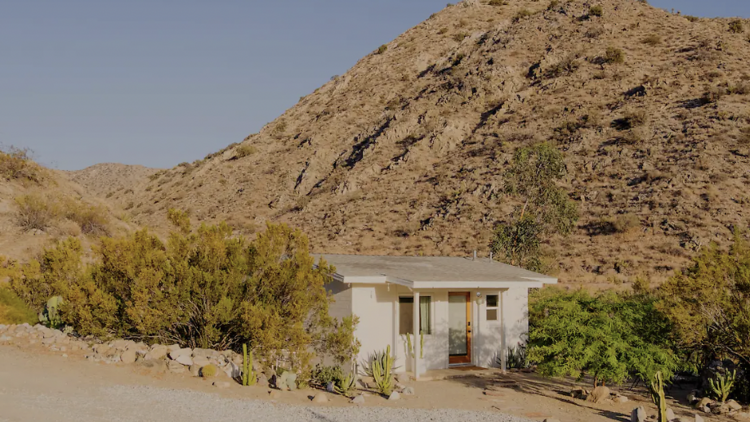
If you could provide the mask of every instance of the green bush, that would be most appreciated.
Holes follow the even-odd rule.
[[[60,310],[62,320],[82,335],[127,338],[149,342],[176,343],[193,348],[237,349],[247,342],[261,361],[280,362],[300,372],[308,367],[314,351],[340,358],[352,352],[354,328],[341,330],[342,325],[328,316],[329,298],[324,287],[335,270],[322,260],[317,267],[309,253],[308,238],[300,232],[283,225],[270,225],[251,242],[233,235],[228,224],[204,225],[192,232],[187,214],[171,210],[168,216],[177,228],[165,243],[145,229],[121,238],[105,237],[94,251],[93,262],[85,266],[81,263],[81,245],[77,239],[68,239],[45,251],[41,262],[32,261],[10,278],[10,286],[27,303],[39,310],[50,296],[63,296],[64,303]],[[339,331],[339,337],[330,335],[331,328]]]
[[[25,323],[34,324],[39,321],[35,312],[28,307],[15,293],[6,287],[0,285],[0,324],[21,324]]]
[[[377,49],[377,50],[375,54],[380,55],[384,54],[388,49],[388,46],[384,44]]]
[[[560,3],[559,0],[551,0],[547,7],[547,10],[552,10],[558,7]]]
[[[600,17],[603,15],[603,11],[602,6],[598,5],[594,5],[596,6],[591,6],[589,10],[589,16],[593,16]]]
[[[254,154],[257,153],[257,148],[256,148],[252,145],[246,144],[242,144],[236,148],[234,158],[236,159],[240,159]]]
[[[739,34],[744,32],[744,26],[742,21],[738,19],[734,20],[729,23],[729,30],[731,33],[735,33]]]
[[[333,366],[325,366],[319,364],[312,370],[310,384],[315,387],[325,389],[329,383],[335,383],[345,378],[344,373],[341,367],[337,365]]]
[[[512,20],[514,23],[534,15],[535,14],[527,9],[522,9],[516,13]]]
[[[488,4],[491,6],[503,6],[508,4],[506,0],[490,0],[490,2]]]
[[[44,178],[44,172],[42,168],[31,160],[30,155],[30,150],[11,147],[4,151],[0,149],[0,177],[10,180],[15,180],[28,181],[36,183],[40,183]]]
[[[657,297],[645,292],[627,293],[604,292],[595,295],[583,290],[570,292],[551,288],[541,290],[531,296],[529,313],[530,325],[528,348],[528,362],[538,364],[539,373],[546,376],[572,376],[580,378],[586,375],[592,375],[595,385],[601,382],[621,383],[628,378],[639,378],[649,383],[660,370],[668,380],[678,368],[679,360],[671,347],[670,336],[672,327],[665,314],[657,309]]]
[[[619,64],[624,63],[625,59],[625,53],[620,48],[610,47],[606,50],[604,58],[604,62],[608,64]]]
[[[25,230],[45,230],[61,215],[59,204],[47,197],[36,194],[30,194],[17,197],[15,199],[16,206],[15,221],[17,225]]]

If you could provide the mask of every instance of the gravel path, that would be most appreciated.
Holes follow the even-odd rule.
[[[0,422],[36,422],[46,420],[61,422],[122,422],[177,421],[182,422],[277,421],[409,421],[455,422],[459,421],[528,422],[524,419],[496,413],[438,409],[432,410],[369,407],[297,406],[262,400],[224,398],[214,393],[131,384],[112,380],[109,371],[115,368],[101,368],[95,371],[82,370],[72,362],[69,366],[64,360],[55,364],[50,363],[50,357],[30,357],[0,347]]]

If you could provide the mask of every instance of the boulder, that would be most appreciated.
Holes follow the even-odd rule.
[[[626,403],[629,401],[628,397],[619,395],[612,400],[616,403],[621,404]]]
[[[176,351],[176,350],[180,350],[182,348],[177,344],[172,344],[174,345],[166,346],[169,352]]]
[[[710,413],[720,415],[729,413],[730,409],[728,405],[725,403],[714,402],[710,407]]]
[[[191,358],[192,354],[192,350],[188,348],[183,348],[185,349],[179,349],[170,351],[169,354],[170,359],[175,360],[176,360],[180,357],[186,357]]]
[[[706,397],[702,398],[695,404],[695,408],[706,413],[710,413],[710,407],[713,402],[714,401],[709,398]]]
[[[191,359],[196,365],[200,365],[202,367],[211,364],[211,361],[207,358],[203,356],[195,356]]]
[[[135,362],[137,357],[136,352],[134,349],[129,349],[127,350],[121,354],[120,358],[121,362],[127,364],[131,364]]]
[[[202,357],[207,359],[217,354],[214,350],[197,348],[192,351],[192,357],[196,358],[197,357]]]
[[[326,386],[326,391],[330,393],[334,393],[335,391],[335,389],[334,382],[329,382]]]
[[[241,372],[240,367],[235,364],[234,362],[231,362],[223,368],[223,370],[229,378],[235,379],[240,378],[241,378]]]
[[[393,401],[400,400],[401,396],[400,395],[397,391],[395,391],[391,393],[391,394],[388,398],[388,400]]]
[[[646,412],[644,407],[640,406],[632,410],[631,417],[631,422],[645,422],[647,418]]]
[[[269,383],[267,378],[265,374],[261,373],[260,373],[257,378],[257,380],[256,385],[262,387],[268,387]]]
[[[588,397],[587,401],[595,403],[600,404],[611,398],[610,397],[611,393],[608,387],[600,386],[594,389]]]
[[[179,363],[175,361],[169,360],[166,365],[169,372],[176,373],[182,373],[186,372],[186,367]]]
[[[666,415],[667,421],[671,421],[677,418],[675,414],[671,408],[667,408],[666,413]]]
[[[354,404],[363,404],[365,403],[365,399],[363,395],[359,395],[350,401]]]
[[[730,410],[731,411],[738,411],[742,409],[742,406],[734,400],[731,399],[727,401],[726,404]]]
[[[322,392],[320,392],[313,397],[312,402],[315,403],[325,403],[329,402],[329,400],[326,393]]]
[[[192,376],[197,377],[201,376],[201,366],[194,364],[189,367],[189,371]]]
[[[145,360],[158,360],[164,358],[168,354],[169,350],[166,346],[160,345],[154,345],[145,355]]]
[[[415,391],[413,387],[407,387],[403,389],[402,394],[409,396],[410,395],[414,395],[415,393]]]

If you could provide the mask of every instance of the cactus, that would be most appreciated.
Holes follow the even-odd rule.
[[[213,377],[218,373],[218,369],[215,365],[211,364],[205,366],[200,369],[201,376],[204,378],[208,378]]]
[[[717,400],[723,403],[726,401],[733,387],[736,380],[736,370],[723,375],[717,374],[715,383],[713,378],[709,379],[710,388]]]
[[[50,298],[47,302],[43,311],[39,315],[39,321],[43,324],[53,328],[58,328],[62,325],[62,321],[59,315],[59,308],[65,302],[61,296],[55,296]]]
[[[393,392],[394,381],[392,372],[393,364],[393,358],[391,354],[390,344],[383,355],[377,356],[372,361],[371,366],[375,383],[378,390],[381,394],[388,396]]]
[[[356,371],[352,371],[345,377],[336,379],[334,387],[335,391],[339,394],[346,397],[351,397],[354,390],[356,386]]]
[[[247,344],[243,344],[243,355],[242,378],[242,386],[250,386],[255,385],[256,381],[256,377],[253,368],[253,356],[252,351],[248,351]]]
[[[658,416],[658,422],[668,422],[666,414],[666,400],[664,391],[664,387],[662,374],[659,370],[655,375],[651,382],[650,388],[651,392],[652,400],[657,406],[659,411]]]
[[[424,359],[424,331],[420,331],[420,359]]]

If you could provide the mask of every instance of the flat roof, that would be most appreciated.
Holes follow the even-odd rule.
[[[526,287],[541,287],[545,284],[557,284],[556,278],[533,272],[485,258],[442,257],[392,256],[330,254],[313,254],[317,262],[322,258],[336,269],[335,279],[345,283],[375,284],[392,283],[414,288],[487,288]]]

